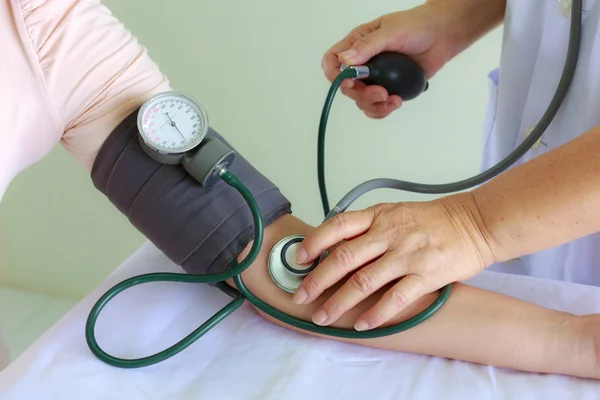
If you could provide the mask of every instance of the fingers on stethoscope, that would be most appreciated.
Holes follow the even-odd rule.
[[[348,280],[314,313],[313,322],[320,325],[328,325],[334,323],[347,312],[374,293],[396,278],[398,269],[389,267],[392,262],[397,267],[399,262],[396,256],[387,253],[368,265],[352,274]],[[327,317],[323,321],[323,316]]]
[[[349,211],[338,214],[328,219],[319,226],[311,233],[307,235],[301,244],[301,247],[296,254],[306,256],[302,259],[297,259],[296,262],[300,264],[312,262],[324,251],[333,247],[345,240],[353,239],[362,235],[368,231],[376,218],[373,209],[364,209],[366,210]]]
[[[387,251],[387,244],[380,240],[377,240],[370,235],[362,235],[353,240],[344,243],[334,248],[328,256],[308,275],[304,279],[302,286],[306,293],[306,298],[303,303],[307,304],[313,301],[321,295],[324,291],[333,286],[351,272],[379,257]]]

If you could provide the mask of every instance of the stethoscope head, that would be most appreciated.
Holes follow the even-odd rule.
[[[280,240],[271,250],[268,261],[268,268],[272,279],[280,288],[290,293],[294,293],[306,275],[313,271],[323,259],[327,256],[327,252],[323,252],[323,254],[311,264],[297,264],[295,260],[297,251],[300,244],[304,239],[305,235],[293,235]]]

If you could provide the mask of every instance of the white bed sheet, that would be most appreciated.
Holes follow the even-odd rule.
[[[68,313],[5,370],[0,375],[0,400],[58,399],[65,400],[125,399],[129,400],[156,399],[257,399],[264,400],[303,399],[466,399],[600,399],[600,382],[561,376],[523,373],[432,357],[392,352],[315,338],[278,327],[263,320],[246,304],[222,323],[176,357],[154,366],[133,370],[110,367],[97,360],[88,350],[84,336],[85,321],[94,301],[112,285],[132,275],[155,271],[180,271],[150,244],[145,244],[102,284]],[[156,283],[136,287],[119,295],[102,313],[97,330],[98,341],[109,353],[125,357],[139,357],[164,349],[187,334],[230,299],[217,290],[204,285],[173,283]],[[469,282],[477,286],[504,293],[549,307],[579,313],[600,312],[600,288],[487,272]]]

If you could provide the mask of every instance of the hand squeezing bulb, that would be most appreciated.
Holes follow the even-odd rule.
[[[413,59],[404,54],[393,52],[384,52],[375,56],[371,59],[363,66],[350,66],[342,65],[341,69],[352,68],[357,71],[357,79],[361,79],[366,85],[376,85],[385,88],[390,95],[397,95],[401,97],[404,102],[415,98],[428,89],[428,81],[424,71]]]

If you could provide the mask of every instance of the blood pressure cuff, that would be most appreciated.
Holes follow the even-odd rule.
[[[221,180],[208,189],[199,184],[181,165],[169,165],[158,162],[148,156],[141,147],[137,136],[137,109],[115,129],[103,144],[92,168],[91,175],[95,187],[107,197],[129,220],[137,229],[171,260],[182,267],[187,273],[202,274],[224,272],[254,238],[254,225],[251,212],[243,197],[234,189]],[[274,184],[238,153],[229,170],[245,184],[254,196],[261,210],[265,228],[285,213],[291,213],[291,204]],[[215,130],[209,129],[207,136],[217,138],[235,151]]]

